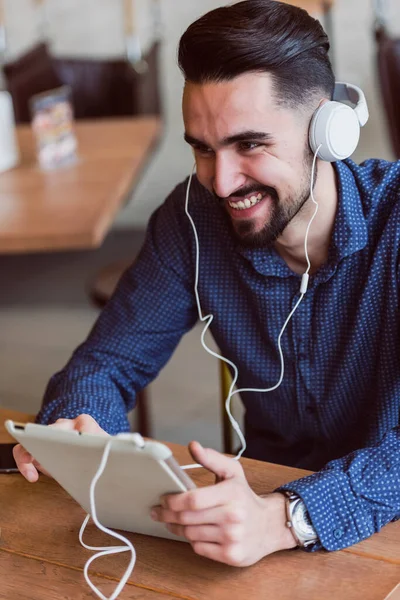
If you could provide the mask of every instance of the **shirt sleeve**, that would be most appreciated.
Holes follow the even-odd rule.
[[[314,527],[320,540],[311,550],[325,549],[329,551],[339,550],[357,543],[377,532],[385,525],[400,518],[400,427],[396,427],[388,432],[378,444],[354,452],[342,458],[331,461],[320,471],[280,487],[277,491],[288,490],[295,492],[303,499]]]
[[[37,422],[48,424],[60,418],[73,418],[83,413],[92,415],[104,430],[112,434],[129,430],[127,412],[134,406],[136,393],[154,379],[171,355],[183,334],[194,326],[198,316],[193,292],[194,280],[194,271],[187,226],[181,217],[183,210],[179,203],[185,191],[182,183],[153,215],[150,221],[144,245],[137,260],[124,274],[113,296],[101,314],[88,338],[74,353],[65,368],[53,376],[48,385]]]

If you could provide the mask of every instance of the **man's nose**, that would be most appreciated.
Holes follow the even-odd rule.
[[[235,161],[225,156],[220,156],[216,155],[214,165],[213,190],[220,198],[226,198],[245,185],[245,177],[240,171],[239,166]]]

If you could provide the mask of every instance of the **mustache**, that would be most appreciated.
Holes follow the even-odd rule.
[[[239,189],[232,194],[225,198],[221,197],[214,193],[215,198],[217,199],[219,203],[224,204],[227,198],[233,198],[231,197],[239,198],[243,198],[248,196],[255,192],[260,193],[264,195],[269,195],[275,202],[279,202],[279,197],[277,192],[275,188],[269,186],[261,185],[257,185],[253,184]]]

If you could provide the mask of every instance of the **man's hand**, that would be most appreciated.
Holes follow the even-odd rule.
[[[217,481],[215,485],[193,490],[179,494],[166,495],[161,498],[161,506],[155,507],[151,514],[153,519],[166,523],[170,532],[187,538],[196,553],[205,557],[234,566],[249,566],[263,557],[276,551],[295,547],[296,543],[290,531],[286,526],[285,499],[282,494],[274,493],[264,497],[257,496],[249,487],[242,468],[238,462],[211,449],[204,449],[198,442],[192,442],[189,447],[194,460],[217,475]]]
[[[49,475],[33,457],[18,443],[13,450],[14,458],[18,468],[22,475],[30,482],[36,482],[39,477],[38,470],[47,475]],[[83,414],[74,419],[59,419],[49,427],[53,427],[66,430],[75,430],[87,433],[102,434],[108,435],[106,433],[90,415]]]

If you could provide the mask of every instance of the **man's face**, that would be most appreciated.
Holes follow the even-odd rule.
[[[308,145],[308,123],[303,112],[278,106],[275,99],[269,74],[248,73],[228,82],[199,84],[186,83],[183,98],[183,113],[185,128],[185,139],[193,148],[196,160],[197,176],[201,184],[209,190],[224,207],[234,231],[242,244],[252,247],[260,247],[272,244],[299,212],[309,196],[312,159],[312,155]]]

